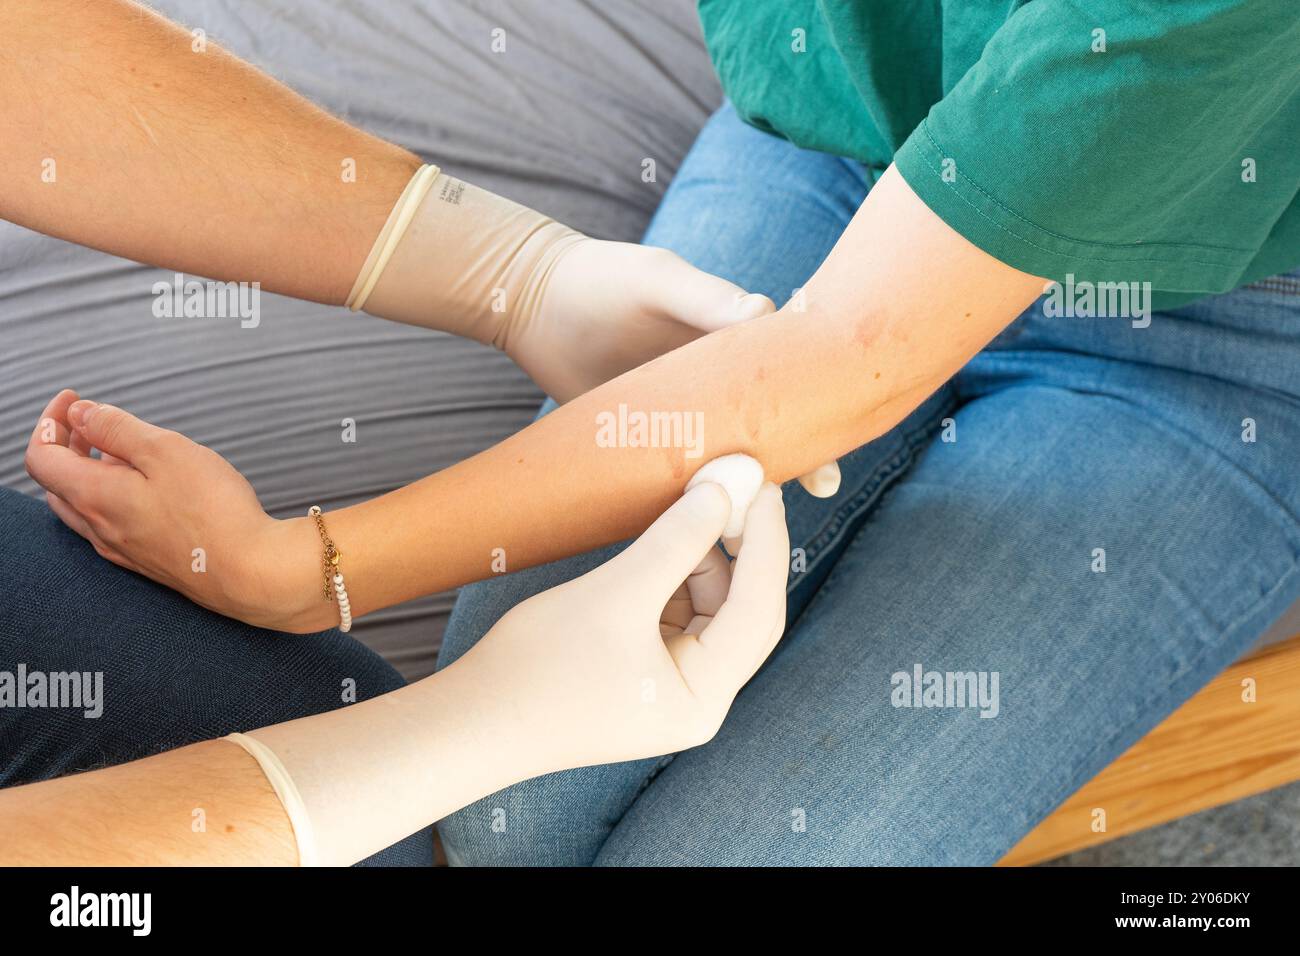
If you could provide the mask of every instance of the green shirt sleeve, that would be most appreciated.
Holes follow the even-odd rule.
[[[898,170],[927,205],[967,239],[1008,265],[1058,281],[1150,282],[1156,290],[1217,293],[1300,261],[1294,202],[1300,182],[1300,10],[1293,0],[1183,0],[1172,2],[1035,0],[1017,10],[994,32],[977,61],[933,107],[893,157]]]

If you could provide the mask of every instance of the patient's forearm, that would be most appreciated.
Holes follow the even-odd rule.
[[[542,562],[625,538],[645,528],[678,494],[699,465],[718,455],[741,451],[760,459],[772,480],[785,481],[882,435],[925,399],[1041,293],[1045,281],[1005,266],[964,240],[933,214],[891,168],[877,185],[803,295],[778,313],[706,336],[597,388],[478,456],[398,491],[333,514],[330,528],[347,555],[348,583],[355,610],[364,611],[486,576]],[[597,414],[617,411],[621,403],[633,411],[683,412],[703,418],[701,448],[603,447],[597,442]]]
[[[0,50],[0,216],[36,230],[139,261],[223,280],[260,281],[266,290],[329,303],[343,302],[395,200],[421,162],[413,154],[343,123],[209,41],[198,51],[192,34],[129,0],[45,0],[5,5]],[[344,177],[346,160],[355,163],[355,182]]]

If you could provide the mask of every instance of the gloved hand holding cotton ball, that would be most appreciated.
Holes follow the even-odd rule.
[[[229,737],[258,763],[289,818],[302,865],[349,865],[503,786],[541,773],[653,757],[698,746],[713,736],[738,692],[768,657],[784,632],[790,545],[780,488],[764,485],[762,467],[752,457],[736,454],[708,462],[689,484],[719,484],[729,501],[706,489],[688,490],[637,538],[603,565],[512,607],[472,650],[435,675],[382,696],[302,720],[294,720]],[[725,516],[725,536],[746,538],[735,561],[728,562],[715,544]],[[488,722],[482,734],[464,732],[461,721],[466,713],[481,713]]]

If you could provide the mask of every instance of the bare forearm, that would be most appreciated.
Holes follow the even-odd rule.
[[[971,245],[935,217],[891,169],[872,192],[843,237],[796,303],[776,313],[699,339],[583,395],[490,450],[405,488],[333,515],[331,527],[346,553],[352,605],[361,612],[487,576],[501,568],[514,570],[616,541],[640,531],[673,499],[698,467],[717,455],[743,451],[759,459],[773,480],[784,481],[872,440],[900,422],[1042,292],[1043,280],[1005,266]],[[681,412],[703,422],[702,442],[696,447],[602,447],[597,440],[597,415],[617,412],[620,405],[641,412]]]
[[[139,261],[224,280],[260,281],[265,289],[324,302],[342,303],[388,213],[420,161],[407,151],[348,126],[209,41],[198,50],[191,33],[128,0],[43,0],[9,5],[0,37],[0,143],[0,216],[30,228]],[[355,182],[344,177],[344,161],[355,162]]]
[[[0,840],[0,865],[227,865],[257,863],[291,865],[298,859],[293,833],[279,800],[255,760],[238,747],[223,741],[209,741],[122,765],[0,791],[0,832],[25,835],[21,838]]]

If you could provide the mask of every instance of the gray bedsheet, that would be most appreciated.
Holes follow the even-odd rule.
[[[35,492],[22,467],[22,449],[46,398],[67,385],[185,433],[223,453],[247,476],[273,515],[299,514],[313,501],[331,509],[393,489],[481,450],[528,423],[541,400],[540,392],[502,356],[470,342],[268,295],[258,329],[240,330],[237,320],[157,319],[152,314],[152,284],[167,273],[40,236],[0,221],[0,484]],[[721,96],[698,33],[693,0],[238,0],[155,0],[155,7],[218,41],[351,122],[408,147],[452,171],[602,238],[637,239],[690,142]],[[430,672],[453,594],[441,594],[368,616],[354,632],[412,678]],[[339,407],[357,422],[357,443],[340,443]],[[1300,631],[1299,607],[1267,637],[1277,639]],[[642,159],[656,160],[658,183],[641,181]],[[505,29],[506,53],[491,53],[492,30]]]
[[[63,386],[114,403],[211,446],[245,473],[272,514],[298,514],[314,501],[332,509],[392,489],[482,450],[529,422],[543,396],[506,358],[474,343],[276,296],[263,296],[260,327],[240,330],[238,320],[154,318],[151,286],[171,274],[47,238],[0,221],[0,483],[34,493],[22,465],[22,450],[45,400]],[[208,35],[352,123],[404,145],[449,170],[603,238],[637,240],[685,150],[721,96],[697,31],[693,0],[521,0],[511,3],[446,0],[154,0],[158,10]],[[353,631],[412,678],[430,672],[453,594],[441,594],[366,617]],[[357,443],[342,444],[336,408],[357,421]],[[656,159],[658,183],[641,181],[642,159]],[[505,29],[506,53],[491,53],[492,30]]]

